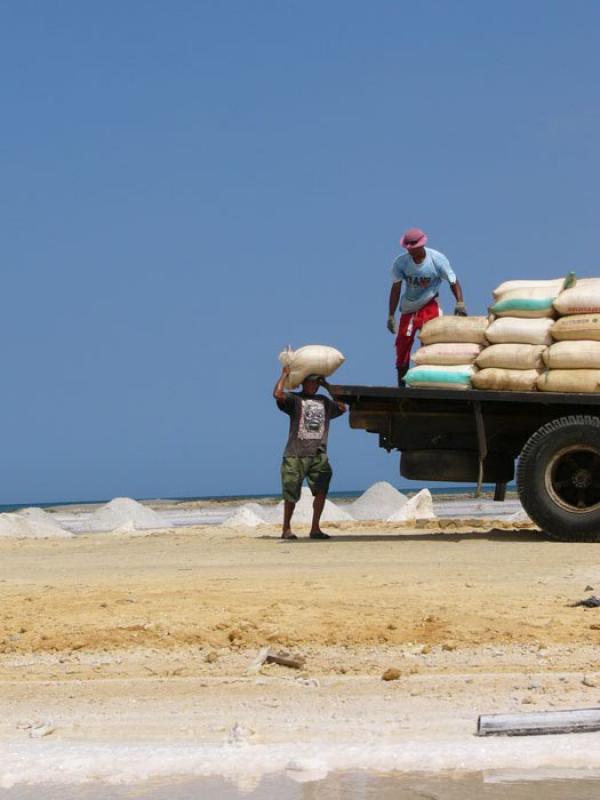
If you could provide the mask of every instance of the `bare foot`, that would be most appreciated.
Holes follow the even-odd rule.
[[[297,540],[298,537],[289,530],[287,531],[282,532],[281,537],[282,539],[293,540]]]

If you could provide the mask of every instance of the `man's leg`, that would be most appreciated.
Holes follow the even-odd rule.
[[[320,530],[320,521],[326,500],[332,475],[332,470],[327,457],[325,454],[320,454],[314,458],[307,473],[308,482],[314,497],[313,504],[313,514],[310,534],[310,538],[317,539],[328,539],[332,537]]]
[[[323,533],[320,529],[320,521],[327,495],[325,492],[319,492],[314,496],[313,505],[313,514],[310,535],[314,538],[319,534],[318,538],[326,537],[330,538],[328,535]]]
[[[291,520],[295,509],[296,503],[284,499],[284,513],[282,531],[282,538],[293,539],[298,538],[291,532]]]
[[[398,379],[398,387],[404,387],[404,378],[409,368],[411,351],[416,333],[416,329],[414,325],[414,313],[401,314],[398,332],[396,340],[396,364]]]
[[[397,380],[399,388],[403,388],[405,385],[404,379],[409,369],[409,365],[405,365],[397,368]]]
[[[281,466],[281,473],[282,491],[284,502],[284,512],[281,539],[297,539],[291,528],[291,521],[295,508],[296,504],[300,497],[302,484],[304,477],[304,473],[301,459],[297,457],[284,457]]]

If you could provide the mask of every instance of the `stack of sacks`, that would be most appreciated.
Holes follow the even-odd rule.
[[[405,383],[412,388],[441,388],[462,390],[471,388],[471,381],[476,369],[474,362],[486,343],[485,332],[487,325],[487,317],[480,317],[443,316],[426,322],[420,333],[420,339],[423,346],[417,351],[414,358],[415,364],[405,375]]]
[[[554,302],[564,289],[573,283],[574,276],[571,272],[566,278],[543,281],[511,281],[501,284],[494,292],[494,303],[489,310],[495,318],[487,328],[486,337],[490,344],[475,360],[479,370],[473,380],[474,388],[484,390],[535,391],[537,382],[544,368],[543,356],[552,339],[550,333],[555,315]]]
[[[543,357],[548,370],[537,381],[538,388],[543,391],[580,393],[600,391],[600,279],[579,279],[575,286],[563,291],[553,304],[560,317],[553,325],[551,333],[555,341]]]

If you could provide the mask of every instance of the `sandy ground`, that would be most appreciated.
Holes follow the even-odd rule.
[[[600,591],[597,545],[545,541],[536,530],[486,529],[446,522],[409,529],[382,523],[343,523],[327,526],[336,538],[329,542],[280,542],[276,529],[264,527],[253,533],[217,528],[193,528],[149,535],[89,535],[67,540],[0,540],[0,738],[6,743],[26,739],[32,723],[47,722],[54,730],[44,741],[84,742],[158,740],[222,743],[230,738],[256,743],[331,741],[384,743],[407,739],[473,734],[479,712],[600,706],[600,609],[570,608],[568,603]],[[305,668],[296,670],[272,664],[252,667],[260,648],[267,646],[305,656]],[[382,673],[392,666],[400,672],[398,680],[382,681]]]

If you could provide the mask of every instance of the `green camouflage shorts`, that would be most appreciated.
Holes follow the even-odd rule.
[[[326,453],[321,453],[310,457],[288,456],[283,458],[281,469],[282,492],[284,500],[295,503],[300,499],[302,483],[306,479],[313,495],[323,493],[327,493],[332,476],[332,470]]]

